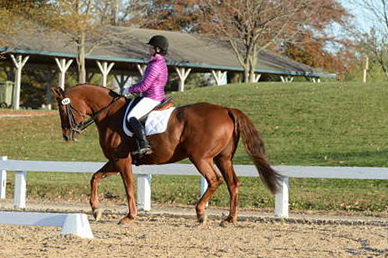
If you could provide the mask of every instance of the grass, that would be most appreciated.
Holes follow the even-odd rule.
[[[178,103],[193,102],[200,100],[215,102],[227,106],[238,107],[250,116],[262,133],[272,162],[276,164],[325,165],[360,166],[387,166],[388,142],[386,136],[388,132],[388,116],[384,115],[388,105],[385,100],[388,95],[388,85],[380,84],[366,85],[362,84],[328,83],[317,84],[305,83],[286,84],[268,83],[267,84],[245,85],[238,85],[222,88],[216,87],[186,92],[177,96]],[[248,163],[249,161],[243,152],[238,152],[236,158],[239,163]]]
[[[366,84],[344,83],[293,83],[289,84],[273,83],[259,83],[200,88],[180,93],[170,93],[178,105],[205,101],[241,109],[252,119],[262,134],[271,164],[338,166],[361,166],[388,167],[388,117],[386,113],[387,107],[388,86],[383,83]],[[86,131],[78,142],[66,143],[62,140],[58,115],[49,112],[44,116],[9,118],[0,118],[0,155],[7,155],[9,159],[85,161],[105,161],[98,144],[97,131],[93,125]],[[382,180],[291,179],[290,208],[294,210],[388,212],[388,181]],[[89,174],[29,173],[27,181],[29,198],[64,199],[87,201],[89,192]],[[152,201],[163,203],[193,205],[199,197],[199,178],[192,176],[153,176]],[[241,178],[240,206],[265,208],[273,207],[273,198],[256,178]],[[100,190],[101,195],[113,200],[124,201],[124,192],[120,177],[112,177],[103,181]],[[224,184],[212,199],[212,205],[228,206],[228,197]],[[252,164],[240,145],[234,160],[239,164]],[[13,178],[9,175],[9,184],[12,188]]]

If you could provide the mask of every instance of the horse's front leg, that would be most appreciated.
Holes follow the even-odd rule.
[[[96,221],[100,219],[102,215],[102,211],[99,207],[98,190],[98,186],[100,182],[101,179],[114,175],[118,174],[117,170],[115,170],[114,163],[110,161],[108,161],[103,167],[93,174],[93,175],[90,182],[91,187],[90,204],[90,205],[92,209],[93,215]]]
[[[115,163],[116,169],[120,172],[124,185],[126,193],[128,206],[128,211],[129,209],[127,216],[123,218],[119,221],[119,224],[126,224],[130,222],[136,218],[137,214],[137,210],[135,196],[135,190],[134,177],[132,169],[132,161],[131,157],[127,157],[129,158],[120,159],[116,160]]]

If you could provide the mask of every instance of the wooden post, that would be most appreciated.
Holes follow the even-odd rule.
[[[112,68],[115,63],[113,62],[108,65],[108,62],[103,62],[97,61],[98,66],[103,76],[102,77],[102,86],[106,87],[107,85],[107,77]]]
[[[222,80],[226,74],[227,72],[225,71],[223,72],[219,70],[215,71],[216,70],[212,70],[213,77],[215,78],[216,82],[217,85],[221,85],[222,81]]]
[[[91,71],[87,71],[86,78],[87,76],[87,82],[91,82],[94,76],[95,76],[95,72]]]
[[[367,55],[365,58],[365,64],[363,72],[363,83],[366,83],[367,81],[367,71],[369,68],[369,59]]]
[[[278,217],[282,217],[287,218],[289,215],[289,211],[288,213],[289,207],[289,178],[287,177],[282,177],[279,190],[278,191],[275,196],[275,216]]]
[[[260,79],[262,74],[254,74],[254,82],[258,82]]]
[[[283,83],[288,83],[292,82],[294,78],[291,76],[280,76],[281,79]]]
[[[24,57],[24,59],[22,55],[17,55],[16,57],[12,54],[11,53],[11,57],[15,66],[16,71],[15,74],[15,78],[14,93],[13,97],[12,106],[14,109],[18,110],[20,106],[20,96],[21,84],[22,70],[24,66],[29,58],[29,56]]]
[[[61,87],[64,91],[65,85],[65,76],[66,72],[70,66],[73,61],[72,59],[67,60],[67,62],[65,58],[60,59],[56,58],[55,59],[55,60],[58,66],[60,71],[59,78],[59,87]]]
[[[208,184],[206,180],[202,175],[200,178],[200,186],[201,184],[200,191],[200,196],[202,196],[204,194],[208,187]]]
[[[6,187],[7,175],[7,171],[5,170],[1,170],[0,177],[0,199],[5,199],[6,197]],[[7,160],[7,156],[2,156],[1,159],[2,160],[4,161]]]
[[[150,211],[151,209],[151,182],[152,176],[147,174],[139,174],[137,177],[137,206],[138,210]]]
[[[129,76],[124,74],[119,74],[121,75],[114,74],[114,77],[116,81],[119,86],[119,88],[120,88],[124,87],[130,77]]]
[[[179,87],[179,91],[182,92],[184,91],[185,81],[187,78],[187,77],[191,71],[191,68],[190,68],[186,70],[186,68],[179,68],[177,67],[175,68],[177,72],[180,79]]]
[[[203,195],[206,191],[208,187],[208,184],[206,180],[202,175],[200,178],[200,196],[202,197]],[[206,203],[206,207],[208,207],[208,203]]]
[[[48,67],[46,71],[44,73],[45,82],[46,86],[46,95],[45,100],[44,107],[51,111],[52,108],[52,104],[51,106],[52,99],[51,86],[52,88],[53,79],[55,72]]]
[[[15,179],[14,198],[14,207],[17,208],[25,208],[26,206],[26,174],[28,174],[24,171],[16,171],[15,175]]]
[[[137,64],[138,71],[140,72],[141,76],[143,76],[146,68],[146,65],[142,64],[144,65]]]

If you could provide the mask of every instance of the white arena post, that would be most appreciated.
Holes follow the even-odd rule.
[[[15,175],[15,179],[14,198],[14,207],[17,208],[25,208],[26,206],[26,174],[28,174],[24,171],[16,171]]]
[[[289,178],[283,176],[280,183],[280,186],[277,193],[275,195],[275,215],[276,217],[280,217],[287,218],[289,215]]]
[[[200,176],[200,196],[202,197],[203,195],[206,191],[208,187],[208,184],[206,180],[203,176]],[[208,203],[206,203],[206,207],[208,207]]]
[[[138,210],[149,211],[151,210],[151,183],[152,175],[148,174],[138,174],[137,177],[137,206]]]
[[[5,199],[6,197],[6,187],[7,175],[7,171],[5,170],[1,170],[0,175],[0,199]],[[1,159],[2,160],[4,161],[7,160],[7,156],[2,156]]]
[[[206,180],[202,175],[200,178],[200,196],[202,196],[204,194],[208,187],[208,184]]]
[[[86,214],[80,213],[47,213],[13,212],[0,212],[0,224],[7,225],[18,225],[39,226],[43,226],[62,227],[61,234],[65,235],[68,234],[72,234],[84,238],[94,238]]]

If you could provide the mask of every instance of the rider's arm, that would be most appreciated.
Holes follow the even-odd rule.
[[[151,62],[153,63],[150,63],[146,70],[141,82],[138,83],[131,86],[128,90],[129,93],[139,93],[144,92],[149,89],[157,78],[159,74],[160,70],[158,67],[156,62]]]

